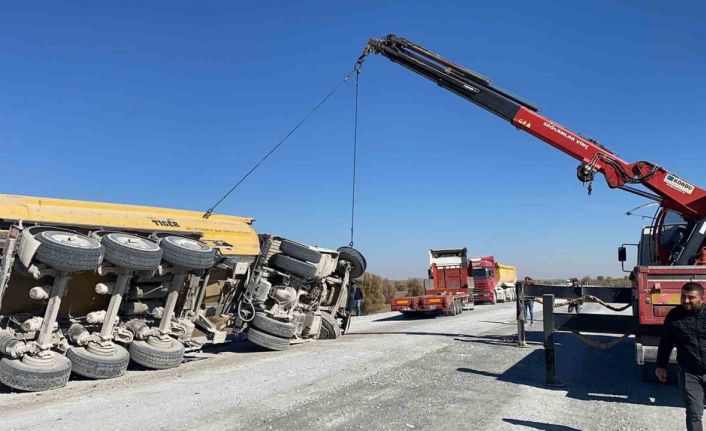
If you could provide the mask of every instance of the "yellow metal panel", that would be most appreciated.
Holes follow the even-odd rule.
[[[130,205],[9,195],[0,194],[0,219],[12,221],[34,222],[44,224],[84,227],[91,229],[122,229],[149,232],[170,232],[190,234],[197,234],[207,241],[217,242],[221,241],[230,245],[233,249],[222,249],[222,254],[257,255],[260,251],[257,235],[251,224],[254,219],[250,218],[213,214],[208,219],[204,219],[201,212],[175,209]]]
[[[496,263],[496,280],[501,283],[504,282],[514,284],[517,278],[517,272],[516,267],[500,263]]]
[[[652,293],[650,296],[651,304],[656,305],[679,305],[681,302],[681,293],[668,293],[664,294],[660,293]]]

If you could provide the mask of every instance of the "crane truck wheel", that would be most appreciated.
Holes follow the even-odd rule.
[[[162,258],[163,252],[158,244],[145,238],[130,234],[118,232],[113,232],[105,235],[101,238],[101,243],[105,249],[105,260],[110,262],[117,266],[131,270],[140,271],[154,270],[160,263]]]
[[[66,354],[72,364],[72,373],[91,379],[109,379],[118,377],[124,374],[127,368],[130,358],[127,350],[121,346],[113,343],[112,347],[104,352],[98,353],[93,352],[91,348],[81,347],[70,347]]]
[[[163,252],[163,259],[167,262],[176,266],[189,270],[207,269],[213,265],[215,260],[215,249],[203,242],[193,239],[185,237],[173,235],[169,235],[162,238],[159,244]]]
[[[148,341],[138,340],[133,341],[129,347],[129,356],[132,361],[148,369],[163,369],[176,368],[182,363],[184,356],[184,345],[179,341],[171,338],[165,343],[160,342],[158,346],[150,344]]]
[[[29,364],[20,359],[1,358],[0,363],[0,382],[10,388],[21,391],[32,392],[37,392],[57,389],[65,386],[71,373],[71,361],[63,355],[55,353],[53,359],[46,364],[39,365]]]
[[[319,339],[334,339],[339,338],[342,334],[341,328],[335,318],[331,314],[326,312],[322,312],[321,315],[322,320],[321,323],[321,328],[319,334]]]
[[[282,270],[307,279],[315,278],[317,269],[313,264],[299,260],[283,254],[277,254],[272,257],[272,264],[276,267]]]
[[[104,254],[104,247],[95,239],[87,236],[72,232],[64,231],[52,231],[51,230],[41,232],[35,235],[35,239],[40,242],[35,256],[37,260],[48,265],[57,270],[70,272],[83,271],[92,271],[99,267],[102,262]]]
[[[351,267],[349,275],[352,279],[358,278],[364,274],[367,267],[367,263],[363,255],[357,250],[351,247],[346,246],[336,249],[339,253],[339,259],[344,260],[350,263]]]
[[[295,324],[288,322],[284,322],[268,317],[264,312],[257,312],[251,324],[256,328],[266,333],[287,339],[293,337],[296,330]]]
[[[287,255],[293,257],[297,259],[314,263],[319,263],[321,259],[322,255],[317,251],[312,249],[305,245],[292,241],[286,239],[281,241],[280,250]]]
[[[247,334],[248,340],[257,345],[266,349],[279,351],[288,349],[290,345],[290,340],[287,338],[283,338],[268,334],[253,327],[248,329]]]

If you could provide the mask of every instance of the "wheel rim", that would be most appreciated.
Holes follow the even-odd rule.
[[[136,250],[147,251],[158,251],[159,247],[156,243],[141,237],[134,235],[122,233],[113,233],[106,235],[109,239],[121,245],[122,246]]]
[[[200,241],[189,238],[183,237],[174,236],[165,237],[164,240],[178,247],[190,250],[197,251],[210,251],[211,247]]]
[[[71,232],[51,231],[45,231],[40,234],[42,238],[52,242],[75,248],[88,249],[93,248],[97,248],[101,245],[95,240],[86,236]]]

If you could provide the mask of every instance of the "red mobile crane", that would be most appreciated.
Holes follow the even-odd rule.
[[[595,317],[584,315],[562,319],[554,329],[568,329],[610,333],[632,333],[636,335],[637,360],[640,365],[655,360],[659,329],[668,311],[679,302],[681,284],[690,280],[706,282],[706,191],[649,161],[626,162],[597,141],[582,136],[539,114],[536,106],[493,85],[489,79],[405,39],[392,35],[379,39],[370,39],[357,64],[358,69],[369,52],[382,55],[500,117],[515,127],[536,137],[579,161],[577,176],[580,181],[589,185],[589,193],[596,173],[602,173],[610,188],[619,188],[660,203],[653,225],[643,229],[638,249],[637,265],[631,272],[633,287],[628,296],[620,294],[619,289],[611,289],[612,293],[595,290],[590,293],[613,301],[633,304],[633,316]],[[624,244],[619,250],[619,260],[624,263],[626,256]],[[642,185],[647,191],[633,186]]]

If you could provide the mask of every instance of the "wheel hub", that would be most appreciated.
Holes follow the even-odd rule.
[[[170,348],[172,344],[171,338],[167,337],[158,337],[152,336],[147,338],[146,342],[152,346],[157,348],[166,350]]]
[[[116,351],[115,345],[111,342],[101,343],[91,342],[87,344],[86,350],[94,354],[101,356],[113,356]]]
[[[36,355],[29,355],[27,354],[22,357],[21,362],[31,367],[38,368],[49,368],[54,365],[55,357],[55,353],[50,351],[41,352]]]

